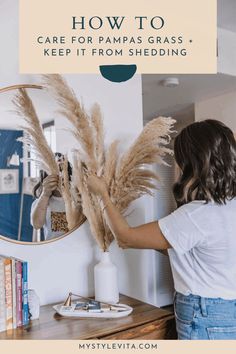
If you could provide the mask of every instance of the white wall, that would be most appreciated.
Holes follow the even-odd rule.
[[[223,122],[227,125],[236,133],[236,91],[221,95],[213,98],[195,103],[195,120],[198,121],[206,119],[215,119],[219,120]]]
[[[29,261],[30,277],[29,286],[35,288],[41,299],[42,304],[61,300],[66,296],[67,292],[72,291],[90,295],[93,293],[93,278],[92,269],[98,258],[98,253],[87,225],[83,225],[80,229],[63,239],[46,245],[29,246],[0,241],[0,253],[23,258]],[[137,75],[126,83],[120,84],[114,84],[97,75],[79,75],[66,77],[77,93],[83,97],[85,105],[89,107],[92,102],[96,101],[100,103],[103,111],[107,142],[117,137],[121,138],[123,147],[130,142],[142,129],[141,77]],[[119,269],[120,287],[121,292],[139,298],[148,300],[147,281],[148,269],[146,252],[132,250],[128,251],[122,251],[117,249],[116,245],[112,245],[113,258]],[[141,199],[135,205],[130,221],[134,225],[145,221],[145,212],[144,203]],[[1,106],[0,127],[5,124],[6,117],[10,118],[10,113],[4,112],[4,101],[6,109],[10,108],[8,97],[1,95]],[[44,98],[42,112],[51,110],[51,100]],[[69,132],[61,131],[61,133],[68,136]],[[37,103],[38,110],[40,111],[39,103]]]
[[[99,256],[87,224],[85,224],[75,232],[61,240],[45,245],[32,246],[20,245],[0,240],[0,254],[4,253],[14,256],[27,259],[30,265],[30,273],[29,286],[35,288],[41,299],[41,304],[63,300],[69,291],[78,292],[85,295],[93,293],[93,267]],[[117,137],[122,139],[122,148],[130,142],[132,138],[138,134],[142,128],[142,96],[141,77],[137,75],[126,83],[118,84],[108,82],[100,76],[90,75],[80,75],[78,76],[67,76],[68,81],[74,88],[78,95],[83,97],[84,103],[88,108],[95,100],[101,104],[104,115],[106,130],[106,136],[108,142]],[[152,302],[156,275],[155,264],[152,251],[118,250],[115,244],[111,247],[112,256],[119,269],[120,292],[147,301]],[[0,69],[0,87],[20,83],[38,83],[40,78],[30,75],[19,75],[18,70],[18,0],[1,0],[0,5],[0,40],[1,46]],[[56,118],[58,133],[63,144],[62,148],[66,151],[69,146],[63,137],[66,133],[62,129],[62,120],[54,111],[55,106],[49,96],[37,91],[30,91],[41,119],[45,121]],[[11,93],[0,94],[0,127],[8,128],[9,124],[17,127],[20,122],[18,117],[14,117],[8,110],[12,108],[10,101],[12,97]],[[140,200],[131,207],[130,224],[135,225],[146,221],[145,208],[145,200]]]

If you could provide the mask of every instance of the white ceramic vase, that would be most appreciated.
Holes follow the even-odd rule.
[[[95,292],[95,300],[97,301],[115,304],[119,302],[118,278],[117,273],[117,269],[115,265],[111,261],[109,252],[103,252],[101,258],[100,262],[95,266],[94,270]]]

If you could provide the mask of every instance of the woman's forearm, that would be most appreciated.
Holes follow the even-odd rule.
[[[148,249],[165,250],[171,247],[170,245],[164,237],[159,227],[158,222],[153,222],[135,227],[130,227],[127,221],[112,202],[110,198],[108,192],[102,196],[103,206],[104,211],[107,223],[117,240],[119,245],[123,248],[133,248]]]
[[[31,221],[32,225],[35,229],[39,229],[42,228],[45,223],[47,210],[48,205],[49,201],[49,197],[45,195],[41,195],[37,201],[36,205],[34,205],[34,207],[31,211]]]
[[[118,238],[124,236],[130,237],[131,232],[131,228],[126,220],[116,207],[112,202],[108,193],[107,193],[102,196],[103,205],[103,209],[108,225],[110,228],[114,236]]]

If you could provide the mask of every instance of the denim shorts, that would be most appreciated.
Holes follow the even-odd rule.
[[[174,306],[176,322],[176,327],[178,335],[178,339],[183,340],[231,340],[236,339],[236,300],[226,300],[219,298],[206,298],[195,295],[190,295],[186,296],[176,292],[174,300]]]

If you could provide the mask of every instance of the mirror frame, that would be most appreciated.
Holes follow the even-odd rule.
[[[39,242],[34,242],[36,241],[30,242],[22,241],[11,239],[5,236],[1,235],[0,236],[0,240],[16,244],[23,245],[33,246],[38,245],[38,246],[43,245],[50,243],[55,242],[62,239],[77,230],[80,226],[84,224],[87,219],[84,215],[84,217],[80,223],[71,230],[66,233],[65,234],[50,240],[47,240]],[[24,88],[35,89],[41,89],[45,88],[41,85],[33,84],[16,84],[18,85],[13,85],[1,88],[0,89],[0,93],[8,92],[8,91],[20,89]]]
[[[0,240],[6,241],[7,242],[16,244],[21,245],[33,246],[37,245],[38,246],[43,245],[54,242],[58,241],[68,236],[75,231],[81,226],[84,224],[87,219],[85,216],[84,217],[80,223],[71,230],[63,235],[60,236],[50,240],[48,240],[37,242],[33,241],[33,242],[20,241],[8,238],[6,236],[0,235]]]

